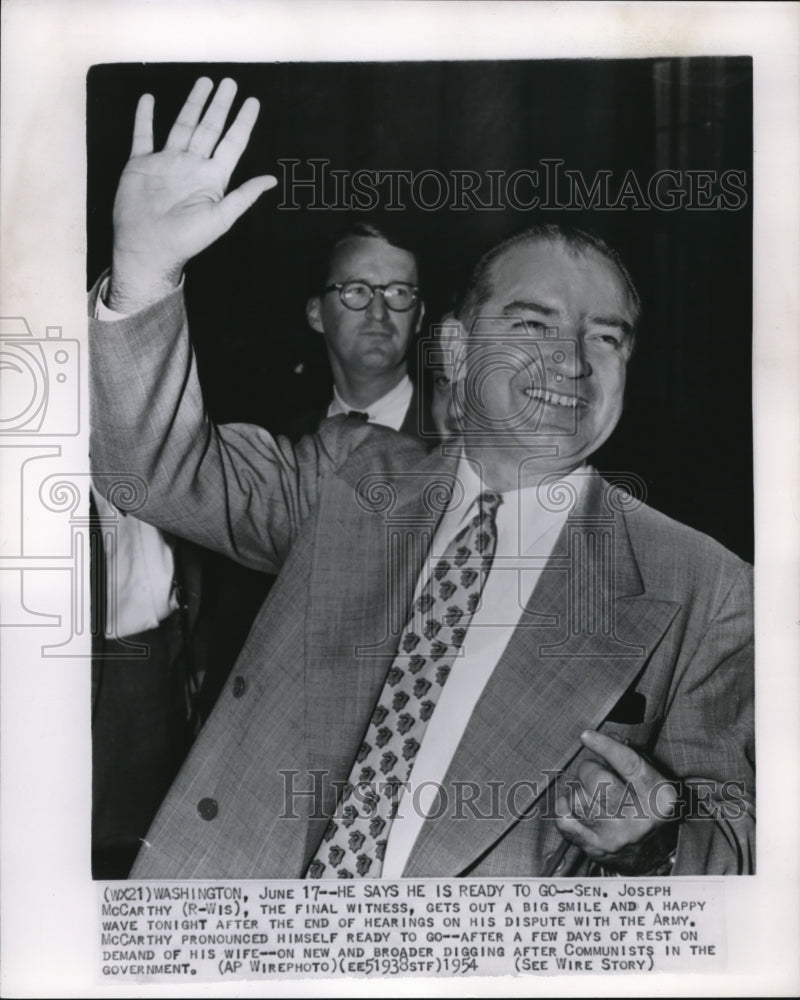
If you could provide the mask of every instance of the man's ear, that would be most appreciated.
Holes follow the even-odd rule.
[[[425,306],[424,302],[420,301],[418,310],[418,314],[414,332],[417,334],[420,332],[425,314]]]
[[[464,377],[464,363],[466,355],[467,333],[461,321],[451,314],[446,314],[437,330],[437,334],[440,346],[452,352],[449,361],[453,366],[454,380]]]
[[[324,333],[321,315],[321,299],[317,296],[311,296],[306,303],[306,314],[309,325],[313,330],[319,333]]]

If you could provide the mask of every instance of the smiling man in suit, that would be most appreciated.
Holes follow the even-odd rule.
[[[140,515],[256,568],[281,572],[227,685],[150,830],[133,877],[350,877],[744,873],[753,870],[752,615],[749,567],[715,542],[660,515],[602,480],[587,463],[618,420],[640,300],[621,261],[600,239],[551,226],[529,231],[495,248],[480,261],[457,314],[464,339],[454,370],[462,437],[431,455],[410,438],[340,415],[294,446],[251,425],[210,426],[200,397],[179,281],[186,262],[225,231],[273,181],[258,177],[225,196],[228,179],[249,137],[258,104],[248,100],[223,136],[235,88],[225,80],[204,112],[212,83],[200,80],[159,153],[152,152],[152,97],[139,102],[132,152],[115,203],[115,246],[110,279],[95,291],[120,318],[92,325],[93,454],[97,469],[127,469],[147,478],[150,493]]]

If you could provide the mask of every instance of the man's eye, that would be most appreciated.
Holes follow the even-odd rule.
[[[532,319],[527,319],[517,318],[512,321],[511,326],[512,329],[521,329],[535,331],[542,331],[546,329],[546,324],[540,321]]]
[[[610,345],[616,347],[621,347],[622,343],[622,338],[618,335],[610,333],[598,333],[594,334],[590,334],[587,339],[593,342],[597,342]]]
[[[405,285],[397,283],[393,283],[386,286],[385,295],[397,301],[405,303],[411,300],[412,296],[412,289]]]
[[[450,379],[445,375],[440,374],[434,377],[434,387],[441,389],[446,389],[452,384]]]

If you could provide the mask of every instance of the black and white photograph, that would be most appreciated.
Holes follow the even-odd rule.
[[[91,456],[96,491],[118,501],[124,517],[94,499],[106,545],[105,627],[95,663],[93,833],[97,876],[126,877],[136,847],[135,878],[243,878],[715,874],[754,872],[751,397],[752,259],[752,72],[749,58],[694,59],[320,64],[283,66],[93,67],[88,77],[90,310]]]
[[[718,4],[743,24],[724,29],[707,4],[656,5],[651,29],[642,4],[573,5],[580,40],[570,39],[564,4],[267,4],[197,5],[202,23],[179,44],[165,27],[186,25],[187,5],[169,4],[157,42],[155,11],[124,3],[114,16],[86,2],[80,20],[97,30],[64,71],[48,66],[47,83],[64,78],[65,121],[43,112],[28,157],[4,151],[3,210],[16,260],[3,266],[2,347],[4,790],[4,954],[32,951],[15,919],[30,871],[9,857],[26,840],[33,868],[46,857],[29,905],[46,909],[36,926],[76,962],[67,982],[100,997],[106,990],[217,987],[258,996],[278,985],[302,996],[330,985],[353,996],[383,986],[522,992],[556,983],[597,991],[756,991],[791,994],[796,916],[781,918],[774,901],[796,884],[796,803],[778,808],[797,771],[795,606],[797,530],[781,520],[796,501],[796,332],[797,132],[786,91],[768,90],[798,71],[776,29],[797,23],[798,5],[767,5],[771,28],[745,42],[753,5]],[[3,114],[18,146],[37,120],[28,95]],[[52,118],[52,153],[40,179],[30,165]],[[17,958],[7,983],[33,996]],[[48,961],[30,984],[53,981]],[[697,14],[696,40],[679,26]],[[44,873],[69,871],[60,889]]]

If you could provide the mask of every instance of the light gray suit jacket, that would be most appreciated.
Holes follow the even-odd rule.
[[[415,585],[454,475],[455,461],[424,453],[416,442],[387,430],[336,417],[294,448],[250,425],[211,426],[204,412],[180,292],[125,321],[92,325],[92,458],[96,470],[142,475],[148,485],[147,501],[136,515],[262,570],[282,572],[254,625],[228,684],[147,836],[132,876],[156,878],[301,878],[315,853],[335,805],[335,782],[346,781],[396,649]],[[565,850],[551,816],[555,788],[564,786],[585,754],[578,735],[597,726],[632,743],[693,790],[691,814],[681,825],[674,874],[747,873],[754,868],[751,568],[712,540],[641,505],[631,504],[595,475],[575,506],[517,628],[481,695],[444,781],[450,804],[439,818],[426,820],[405,867],[405,876],[495,876],[584,875],[592,869],[578,849]],[[641,718],[620,716],[620,705],[643,705]],[[475,809],[463,805],[478,790]]]

